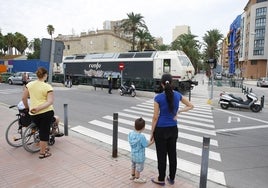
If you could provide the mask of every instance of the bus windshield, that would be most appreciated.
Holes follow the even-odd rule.
[[[178,56],[179,59],[183,66],[192,66],[192,64],[188,57],[186,56]]]

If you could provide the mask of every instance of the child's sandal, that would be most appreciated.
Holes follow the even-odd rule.
[[[43,159],[51,156],[52,154],[48,152],[43,153],[45,154],[40,153],[39,155],[39,159]]]

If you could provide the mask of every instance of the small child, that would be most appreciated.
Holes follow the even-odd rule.
[[[135,130],[129,133],[128,138],[129,143],[131,147],[131,157],[132,163],[131,178],[129,179],[134,180],[135,183],[146,183],[146,179],[140,178],[140,174],[143,170],[144,169],[145,155],[145,147],[149,147],[152,143],[153,145],[153,141],[148,142],[143,134],[141,134],[142,132],[145,128],[145,122],[143,118],[139,118],[135,120]]]

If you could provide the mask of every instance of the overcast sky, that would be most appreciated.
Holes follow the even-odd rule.
[[[0,28],[3,34],[19,32],[26,36],[30,40],[34,38],[50,38],[46,29],[48,25],[52,25],[55,29],[54,38],[60,34],[66,35],[74,33],[78,35],[82,32],[86,32],[92,30],[102,29],[104,20],[110,20],[114,21],[127,18],[127,14],[132,12],[142,15],[150,33],[155,37],[162,37],[165,44],[170,44],[172,40],[172,30],[178,25],[186,25],[190,26],[192,34],[197,35],[200,41],[206,32],[213,29],[218,29],[224,36],[228,33],[229,27],[232,22],[237,16],[241,14],[248,1],[249,0],[0,0]]]

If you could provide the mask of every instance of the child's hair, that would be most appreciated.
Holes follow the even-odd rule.
[[[145,120],[143,118],[139,118],[135,120],[135,130],[140,131],[138,130],[142,130],[145,126]]]

